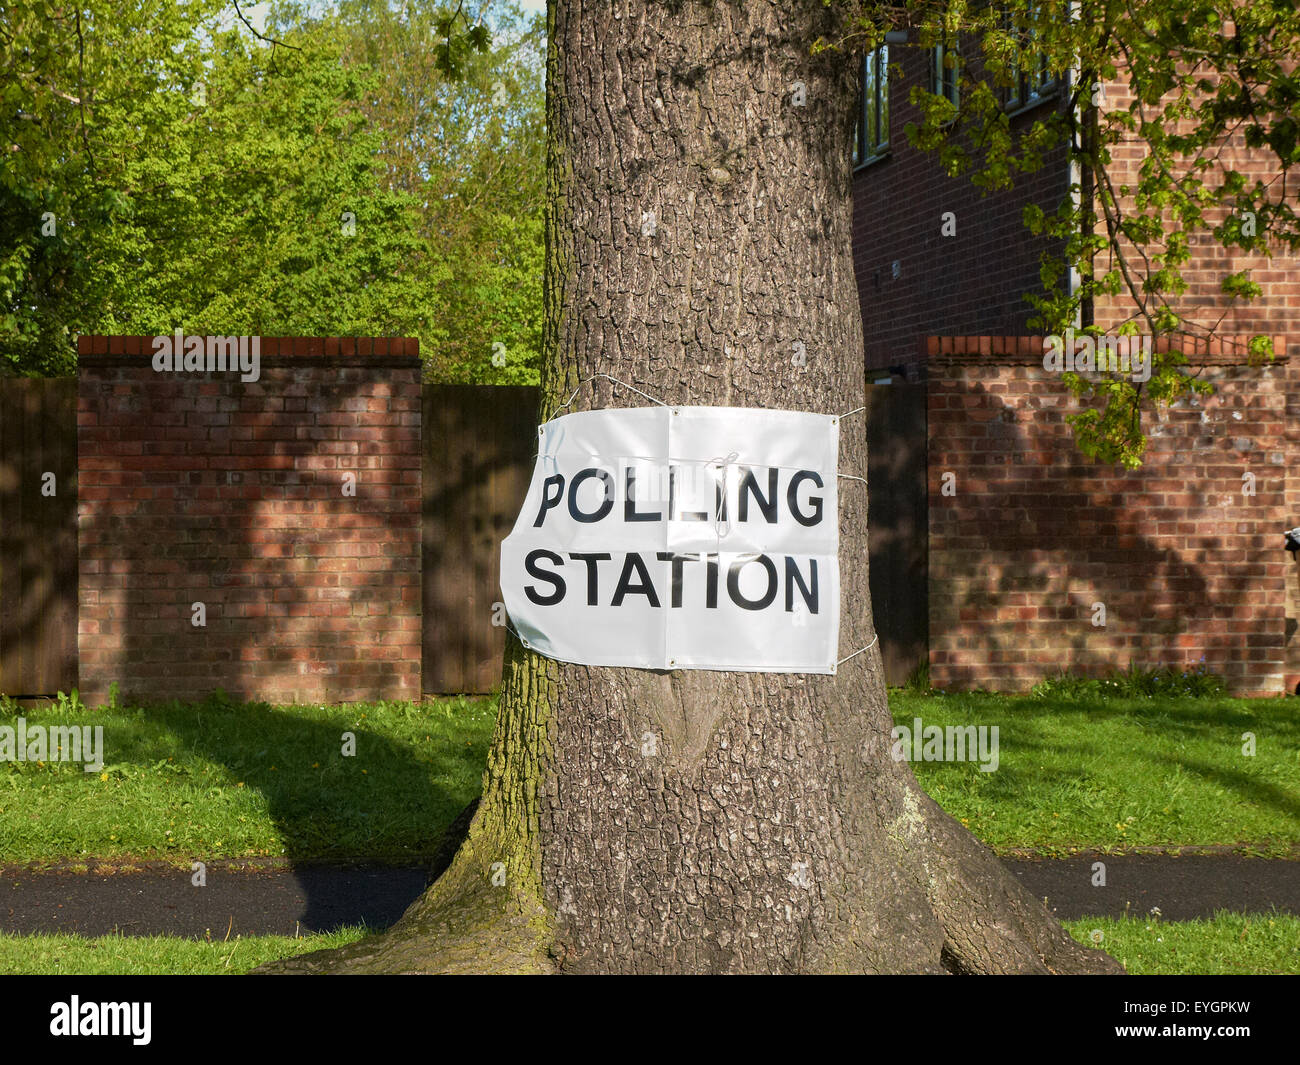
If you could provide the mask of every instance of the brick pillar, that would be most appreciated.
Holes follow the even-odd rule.
[[[1091,461],[1080,454],[1065,416],[1080,408],[1056,374],[1043,369],[1041,338],[959,337],[932,339],[929,369],[930,630],[931,678],[935,686],[1022,690],[1060,668],[1095,674],[1130,665],[1193,668],[1201,659],[1237,693],[1280,694],[1293,654],[1286,641],[1287,588],[1296,568],[1283,551],[1281,533],[1290,515],[1300,524],[1290,467],[1296,459],[1296,389],[1283,338],[1274,338],[1277,363],[1249,366],[1244,337],[1188,351],[1217,394],[1143,417],[1149,446],[1142,468],[1132,471]]]
[[[417,340],[261,338],[258,376],[213,368],[156,371],[152,337],[80,337],[78,434],[80,577],[79,655],[82,696],[91,703],[104,701],[111,681],[136,697],[198,699],[219,687],[234,697],[282,703],[419,698],[421,659],[421,374]]]
[[[1285,529],[1300,527],[1300,367],[1289,362],[1282,368],[1286,376],[1285,444]],[[1293,556],[1287,555],[1288,561],[1286,581],[1286,691],[1295,693],[1300,682],[1300,584],[1300,551]]]

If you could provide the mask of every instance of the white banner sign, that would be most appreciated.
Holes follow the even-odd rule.
[[[808,413],[721,407],[655,407],[582,412],[564,416],[539,427],[539,453],[529,491],[513,531],[501,545],[501,585],[509,617],[526,646],[557,660],[588,665],[830,674],[836,670],[839,612],[837,472],[838,418]]]

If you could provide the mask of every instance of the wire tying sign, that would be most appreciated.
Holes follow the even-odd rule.
[[[540,426],[538,457],[524,506],[501,551],[501,585],[508,614],[525,646],[559,661],[599,666],[834,674],[839,626],[838,514],[837,497],[838,417],[808,413],[741,408],[664,407],[574,412]]]

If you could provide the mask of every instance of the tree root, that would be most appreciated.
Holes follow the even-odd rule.
[[[254,969],[255,974],[286,975],[375,974],[550,974],[558,971],[538,927],[538,916],[512,899],[501,905],[501,889],[489,888],[498,898],[485,894],[473,899],[462,898],[429,913],[431,899],[419,899],[405,917],[389,930],[342,947],[279,960]]]
[[[514,875],[506,876],[507,862],[499,862],[500,882],[493,883],[494,862],[503,852],[502,847],[488,841],[498,839],[493,823],[475,800],[454,822],[445,837],[431,874],[438,878],[390,929],[340,948],[317,951],[268,963],[252,971],[256,974],[283,975],[308,974],[398,974],[555,973],[558,968],[551,951],[552,923],[541,903],[531,862],[517,858],[509,863]]]
[[[893,862],[905,880],[894,889],[914,898],[912,930],[897,927],[871,950],[885,971],[901,971],[900,964],[911,961],[907,971],[961,974],[1117,974],[1124,970],[1108,953],[1079,945],[989,850],[931,800],[907,773],[886,780],[886,795],[877,797]],[[459,849],[441,876],[391,929],[349,945],[271,962],[253,971],[260,974],[400,974],[559,973],[565,964],[555,943],[553,922],[542,901],[535,877],[514,876],[515,889],[492,884],[487,859],[501,851],[482,842],[493,835],[469,809],[458,821]],[[906,932],[907,942],[893,940]]]
[[[910,775],[903,779],[902,805],[888,835],[898,847],[898,861],[913,871],[945,933],[941,961],[946,971],[962,974],[1123,974],[1123,966],[1104,951],[1085,947],[1071,937],[1040,900],[1034,898],[988,848],[956,822],[919,788]]]

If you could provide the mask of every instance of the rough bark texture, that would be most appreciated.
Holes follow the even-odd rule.
[[[512,640],[507,651],[500,717],[478,809],[451,867],[388,934],[269,968],[297,972],[1098,972],[1119,970],[1107,955],[1078,946],[986,849],[919,790],[908,765],[890,758],[890,719],[877,646],[823,676],[583,668],[538,658]],[[864,402],[863,344],[850,245],[850,162],[858,65],[841,53],[810,54],[815,39],[837,40],[836,14],[817,1],[656,4],[575,0],[551,5],[549,191],[545,416],[592,374],[603,371],[674,403],[847,412]],[[840,497],[843,656],[872,642],[865,486],[844,480]],[[860,413],[842,422],[840,470],[866,477],[865,433]],[[571,409],[641,405],[640,398],[603,382],[581,388]],[[642,755],[646,732],[657,735],[656,754]],[[806,87],[806,106],[794,104],[793,83]]]

